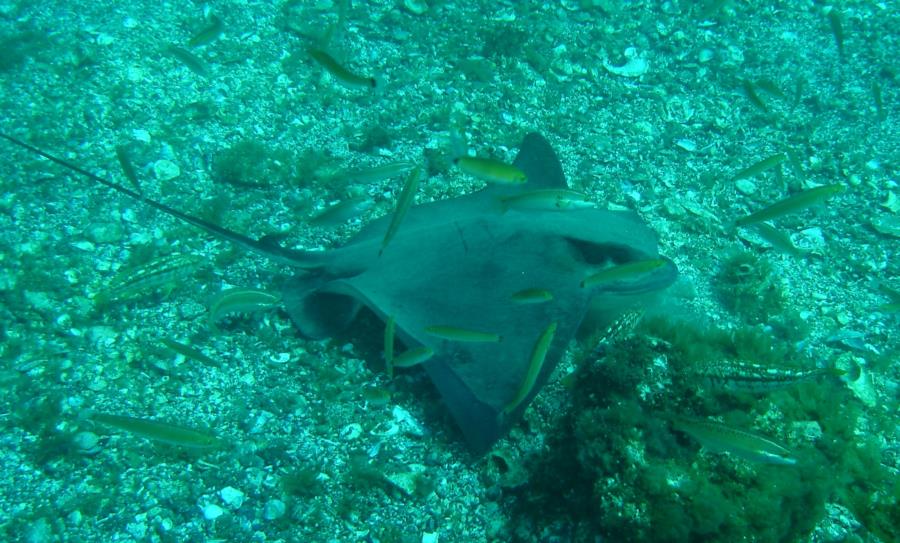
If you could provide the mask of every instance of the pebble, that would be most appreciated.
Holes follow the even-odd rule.
[[[135,140],[146,143],[149,143],[152,139],[150,134],[147,130],[141,129],[135,129],[132,133]]]
[[[405,9],[411,13],[415,15],[421,15],[425,14],[428,10],[429,6],[425,0],[404,0],[403,3]]]
[[[95,244],[108,243],[116,243],[120,241],[124,238],[124,230],[120,223],[106,222],[101,223],[92,223],[85,229],[84,233],[87,238]]]
[[[680,139],[675,141],[675,145],[680,148],[686,151],[691,152],[695,152],[697,149],[696,143],[694,141],[687,139]]]
[[[202,508],[203,515],[206,520],[215,520],[221,516],[226,512],[220,506],[213,504],[208,504]]]
[[[750,195],[755,194],[757,190],[757,186],[752,180],[748,179],[740,179],[735,182],[735,188],[741,193],[745,195]]]
[[[95,454],[100,451],[99,442],[99,436],[92,432],[86,431],[82,431],[75,434],[73,438],[73,444],[75,448],[80,454],[91,455]]]
[[[162,159],[155,162],[153,166],[153,171],[156,178],[161,181],[167,181],[175,178],[180,175],[180,168],[172,161],[166,159]]]
[[[239,508],[243,503],[245,496],[243,492],[231,486],[227,486],[221,489],[219,493],[224,503],[233,509]]]
[[[278,499],[272,499],[267,502],[264,508],[264,518],[267,520],[274,520],[282,517],[286,511],[286,506],[284,502]]]

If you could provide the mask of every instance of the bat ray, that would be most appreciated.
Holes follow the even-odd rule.
[[[350,325],[362,307],[367,307],[383,320],[394,317],[397,338],[408,348],[428,346],[436,353],[423,365],[474,453],[485,453],[518,419],[545,382],[589,313],[591,322],[609,322],[673,282],[678,271],[667,258],[662,266],[629,280],[583,288],[580,281],[601,267],[659,258],[655,233],[634,213],[590,208],[565,210],[505,209],[500,198],[536,189],[568,189],[562,167],[551,145],[541,136],[533,132],[525,137],[514,163],[528,178],[521,186],[493,185],[468,195],[411,207],[389,245],[380,250],[390,216],[373,220],[343,246],[326,251],[298,251],[254,239],[184,213],[46,153],[16,138],[1,134],[3,138],[159,210],[251,250],[299,269],[299,273],[285,283],[283,297],[288,314],[303,335],[316,339],[330,337]],[[499,342],[471,342],[442,339],[424,331],[434,324],[500,334]],[[519,402],[537,340],[553,322],[557,328],[537,374]],[[552,293],[552,301],[533,304],[515,304],[512,294],[535,287]]]

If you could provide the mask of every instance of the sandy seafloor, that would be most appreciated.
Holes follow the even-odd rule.
[[[337,2],[0,1],[0,129],[125,184],[114,148],[127,146],[146,195],[255,237],[284,232],[286,246],[323,249],[348,239],[367,219],[392,212],[403,178],[356,182],[343,173],[393,160],[428,161],[418,202],[465,194],[482,186],[451,167],[451,133],[462,132],[470,151],[511,161],[523,134],[538,130],[555,146],[571,184],[605,206],[634,209],[660,234],[660,252],[674,260],[682,274],[662,305],[727,330],[742,325],[716,294],[716,278],[726,256],[743,249],[770,262],[789,309],[810,328],[796,348],[821,367],[850,352],[858,363],[897,352],[897,319],[883,287],[898,289],[898,28],[895,2],[660,2],[590,1],[500,2],[353,2],[340,18]],[[530,457],[547,453],[547,436],[571,408],[568,389],[555,377],[533,402],[522,422],[483,459],[471,456],[421,372],[405,371],[390,385],[383,372],[378,323],[364,322],[334,341],[300,339],[283,310],[231,318],[211,332],[206,305],[224,286],[272,287],[291,270],[240,250],[0,141],[0,324],[0,539],[28,541],[606,541],[603,530],[524,518],[513,505],[533,493]],[[896,426],[899,364],[883,362],[852,388],[840,382],[838,401],[855,403],[858,439],[879,451],[887,478],[871,487],[880,508],[897,512],[897,437]],[[775,222],[809,253],[802,258],[775,251],[764,240],[731,227],[732,220],[801,188],[839,183],[848,189],[824,205]],[[121,268],[171,253],[201,255],[208,263],[168,288],[151,290],[96,310],[93,300]],[[87,410],[163,420],[211,430],[227,444],[216,451],[199,451],[155,442],[85,420]],[[835,491],[803,541],[876,541],[887,532],[865,526]],[[349,194],[368,194],[377,202],[372,212],[333,231],[311,228],[304,219]],[[354,70],[377,78],[376,90],[343,87],[304,52],[332,27],[328,50]],[[687,466],[737,465],[745,480],[779,476],[769,468],[690,446]],[[259,143],[258,166],[239,165],[232,183],[216,177],[225,150],[246,141]],[[737,184],[735,172],[785,149],[795,152],[800,172],[787,163]],[[753,426],[802,448],[818,444],[777,432],[778,413],[752,411]],[[163,337],[191,344],[217,363],[213,365],[175,355],[160,345]],[[223,35],[205,46],[188,48],[188,41],[209,23],[207,13],[222,18]],[[208,74],[195,73],[166,51],[171,43],[191,50],[207,64]],[[837,9],[842,28],[842,54],[827,13]],[[840,485],[864,484],[865,471],[844,475]],[[765,107],[749,98],[744,81],[750,82]],[[640,515],[640,508],[622,507],[620,515]]]

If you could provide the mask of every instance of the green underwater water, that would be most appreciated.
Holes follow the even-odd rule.
[[[423,166],[416,202],[449,199],[484,187],[453,164],[462,152],[511,162],[525,133],[540,132],[556,149],[570,186],[604,209],[635,211],[659,236],[659,252],[679,266],[679,280],[614,334],[601,327],[583,331],[512,430],[485,455],[472,455],[421,367],[385,372],[383,322],[365,311],[346,332],[324,341],[301,338],[283,307],[248,298],[211,317],[209,307],[228,287],[275,293],[294,271],[167,216],[3,140],[0,180],[0,541],[578,541],[896,541],[900,504],[898,423],[898,156],[898,8],[893,2],[787,2],[559,0],[540,2],[454,2],[433,0],[123,3],[9,1],[0,6],[0,130],[156,201],[242,234],[286,247],[321,249],[342,245],[372,219],[394,213],[410,164]],[[789,373],[821,369],[823,374],[756,391],[715,388],[703,375],[711,366],[735,360]],[[801,192],[829,184],[846,187],[823,202],[788,210],[763,230],[734,221]],[[677,428],[679,420],[714,421],[720,450]],[[331,204],[365,202],[342,224],[310,225]],[[770,440],[787,448],[792,464],[761,462],[759,452]]]

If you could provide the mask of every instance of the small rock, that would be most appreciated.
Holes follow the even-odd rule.
[[[133,132],[133,137],[137,140],[145,143],[149,143],[152,139],[150,134],[147,130],[141,129],[134,129]]]
[[[878,232],[885,235],[897,238],[900,238],[900,217],[892,215],[888,215],[884,214],[877,217],[871,221],[871,226]]]
[[[119,223],[93,223],[85,229],[84,233],[87,238],[95,244],[108,243],[116,243],[122,240],[124,236],[124,231],[122,227]]]
[[[225,513],[224,509],[217,505],[213,504],[208,504],[202,508],[203,513],[205,520],[214,520],[220,517]]]
[[[745,195],[750,195],[755,194],[757,190],[757,186],[752,180],[748,179],[740,179],[735,182],[735,188],[740,192]]]
[[[245,496],[243,492],[231,486],[225,486],[219,493],[221,498],[226,505],[233,509],[239,508],[243,503]]]
[[[398,425],[403,433],[418,437],[424,436],[426,432],[423,426],[405,409],[399,406],[395,406],[392,410],[392,416],[394,420]]]
[[[96,454],[100,450],[99,443],[99,436],[93,432],[83,431],[75,434],[73,438],[73,443],[75,450],[81,454],[88,455]]]
[[[155,162],[153,166],[153,171],[156,178],[161,181],[167,181],[175,178],[180,175],[180,169],[178,165],[169,160],[162,159]]]
[[[698,149],[696,143],[692,140],[682,138],[675,141],[675,145],[680,148],[688,152],[694,152]]]
[[[399,472],[385,475],[385,479],[408,496],[413,496],[416,490],[416,484],[419,474],[412,472]]]
[[[428,10],[429,6],[425,0],[404,0],[403,3],[404,8],[409,12],[415,15],[421,15],[425,14]]]
[[[264,508],[264,518],[268,520],[274,520],[282,517],[286,511],[286,506],[284,502],[278,499],[272,499],[267,502]]]

